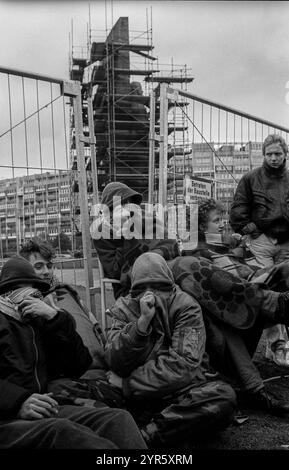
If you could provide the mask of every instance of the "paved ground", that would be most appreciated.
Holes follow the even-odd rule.
[[[289,418],[279,418],[260,412],[253,412],[244,408],[239,413],[249,418],[243,424],[239,425],[232,425],[213,439],[209,438],[196,443],[192,443],[192,449],[209,450],[213,449],[220,450],[289,450]],[[278,379],[267,382],[266,387],[281,397],[289,401],[289,377],[280,378],[280,375],[289,375],[289,369],[281,368],[266,360],[264,356],[265,346],[264,338],[262,336],[254,358],[264,380],[273,377],[279,377]],[[96,294],[97,311],[100,311],[100,295]],[[113,301],[112,291],[108,291],[108,305]],[[84,295],[84,287],[78,287],[80,294]]]

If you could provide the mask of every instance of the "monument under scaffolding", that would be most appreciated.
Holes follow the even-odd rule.
[[[154,130],[154,151],[156,181],[158,174],[158,163],[160,124],[159,103],[157,99],[153,110],[151,106],[150,97],[152,90],[159,96],[160,82],[177,83],[184,91],[193,78],[188,76],[188,71],[186,66],[160,64],[158,58],[153,55],[152,30],[147,21],[146,31],[134,33],[129,30],[129,17],[119,17],[104,41],[93,41],[93,35],[89,34],[88,47],[80,49],[72,45],[70,71],[70,79],[81,81],[82,91],[84,133],[91,136],[91,128],[95,137],[95,157],[91,155],[92,144],[90,138],[85,144],[87,172],[91,172],[93,163],[97,168],[97,190],[101,191],[108,182],[119,181],[127,184],[143,194],[144,200],[148,200],[149,158],[151,134],[150,123],[153,112]],[[185,117],[178,110],[187,105],[186,99],[180,98],[180,107],[174,111],[173,122],[169,123],[168,130],[172,144],[171,155],[187,153],[189,144],[187,131],[188,127]],[[72,187],[77,194],[78,188],[76,155],[73,134],[73,115],[72,118],[72,168],[75,172]],[[93,178],[87,177],[92,182],[88,186],[89,193],[96,189],[93,185]],[[92,109],[89,113],[90,102]]]

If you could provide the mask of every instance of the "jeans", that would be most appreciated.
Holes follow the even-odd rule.
[[[263,322],[257,320],[256,324],[248,330],[237,330],[223,323],[204,311],[204,319],[206,327],[207,338],[206,349],[209,355],[210,362],[214,368],[230,379],[234,379],[239,387],[244,391],[255,392],[263,388],[264,384],[258,369],[253,362],[252,358],[263,331]]]
[[[276,264],[289,260],[289,242],[278,244],[276,240],[266,236],[265,234],[261,234],[258,238],[254,239],[250,236],[247,237],[246,244],[260,266],[265,267],[272,267]],[[264,330],[266,338],[267,346],[271,348],[274,351],[277,345],[285,346],[287,340],[286,335],[286,331],[284,325],[278,324]]]
[[[112,409],[100,403],[99,408],[90,408],[79,406],[64,405],[59,407],[59,412],[56,418],[45,418],[37,420],[28,420],[16,419],[4,421],[0,421],[0,448],[3,449],[146,449],[147,447],[135,422],[130,414],[126,410],[118,409]]]

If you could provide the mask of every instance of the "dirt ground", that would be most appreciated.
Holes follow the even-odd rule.
[[[261,411],[254,411],[243,408],[237,413],[248,418],[243,424],[234,424],[213,438],[202,439],[198,442],[192,443],[192,449],[204,450],[238,450],[242,451],[247,450],[289,450],[289,418],[281,418],[269,415]],[[260,341],[255,355],[254,360],[260,371],[263,379],[269,379],[273,377],[278,377],[277,379],[268,381],[265,386],[275,394],[289,401],[289,368],[282,368],[269,361],[265,358],[265,341],[263,336]],[[107,301],[108,299],[108,307],[113,301],[112,291],[108,290]],[[95,295],[97,306],[97,311],[100,311],[100,293]],[[79,292],[83,297],[84,291],[84,287],[77,287]]]

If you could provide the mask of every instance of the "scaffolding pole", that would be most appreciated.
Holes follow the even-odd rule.
[[[91,89],[87,98],[88,114],[89,133],[90,139],[89,138],[90,147],[91,169],[92,173],[93,191],[93,204],[99,204],[99,199],[98,176],[97,169],[96,154],[96,150],[95,145],[96,145],[94,129],[93,113],[93,109]]]

